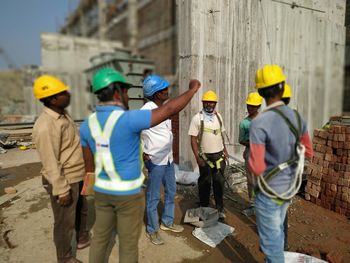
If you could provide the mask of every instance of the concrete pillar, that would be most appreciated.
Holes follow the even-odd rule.
[[[129,0],[128,3],[128,22],[129,42],[129,46],[131,49],[133,55],[139,54],[138,53],[137,45],[138,27],[138,15],[137,0]]]
[[[100,40],[104,40],[106,37],[106,14],[105,16],[106,8],[106,4],[105,0],[98,0],[98,18],[99,24],[98,22],[99,27],[98,32],[99,38]]]
[[[79,11],[79,19],[81,35],[82,37],[86,37],[87,36],[87,32],[86,19],[85,17],[83,8],[80,8]]]

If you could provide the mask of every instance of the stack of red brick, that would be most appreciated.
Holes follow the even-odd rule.
[[[305,190],[305,199],[310,201],[325,208],[335,211],[340,214],[350,216],[350,126],[342,125],[332,125],[327,129],[316,129],[314,132],[313,144],[314,150],[314,156],[311,164],[307,165],[305,172],[307,176],[307,184]]]

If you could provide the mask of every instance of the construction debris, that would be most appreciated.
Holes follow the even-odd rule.
[[[216,223],[216,224],[209,227],[202,228],[198,227],[196,227],[192,233],[193,235],[194,236],[206,244],[213,248],[215,248],[226,236],[231,235],[233,234],[235,229],[232,227],[226,224],[219,222]]]
[[[17,192],[16,188],[12,187],[6,187],[4,190],[5,193],[8,194],[13,194],[17,193]]]

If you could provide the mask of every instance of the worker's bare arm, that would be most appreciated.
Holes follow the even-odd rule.
[[[167,119],[171,116],[179,112],[180,111],[187,105],[194,95],[198,90],[200,88],[201,84],[198,80],[194,79],[190,81],[189,86],[189,90],[183,93],[179,96],[171,100],[165,104],[158,108],[153,110],[152,111],[151,127],[155,126]]]
[[[93,154],[90,149],[89,147],[82,147],[83,152],[83,156],[85,164],[85,170],[88,174],[88,172],[93,172],[95,171],[94,158]]]

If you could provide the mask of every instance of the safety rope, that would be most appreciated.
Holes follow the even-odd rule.
[[[256,192],[260,191],[267,196],[278,201],[285,201],[289,200],[295,196],[298,192],[302,182],[302,177],[304,165],[305,157],[305,146],[300,143],[301,129],[301,119],[299,113],[296,111],[294,111],[298,122],[298,130],[291,122],[280,110],[274,108],[270,110],[275,112],[282,117],[295,137],[296,139],[296,145],[295,149],[296,157],[293,157],[289,160],[275,167],[264,176],[259,176],[257,180],[258,188]],[[285,169],[293,165],[293,164],[297,164],[295,172],[294,180],[286,191],[280,194],[271,188],[268,183],[271,179]]]

